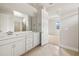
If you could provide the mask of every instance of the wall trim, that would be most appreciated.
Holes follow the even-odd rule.
[[[60,47],[63,48],[69,49],[74,51],[79,52],[79,50],[76,48],[71,47],[63,45],[60,44]]]

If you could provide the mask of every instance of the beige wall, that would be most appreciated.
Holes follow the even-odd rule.
[[[48,29],[49,35],[58,35],[59,31],[59,30],[56,29],[56,22],[62,19],[59,18],[61,17],[51,17],[50,19],[49,17],[48,24]]]

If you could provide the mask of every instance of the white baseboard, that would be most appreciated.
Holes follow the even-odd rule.
[[[79,52],[79,50],[75,48],[63,45],[60,45],[60,47],[68,49]]]

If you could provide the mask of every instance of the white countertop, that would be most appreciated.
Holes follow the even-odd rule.
[[[6,34],[8,33],[0,33],[0,41],[7,39],[18,37],[23,36],[25,36],[25,32],[15,32],[11,35]]]
[[[29,33],[33,31],[25,31],[23,32],[13,32],[13,34],[11,35],[6,34],[8,33],[0,33],[0,41],[7,39],[18,37],[23,36],[27,35],[25,34],[29,32]],[[38,33],[37,31],[36,33]]]

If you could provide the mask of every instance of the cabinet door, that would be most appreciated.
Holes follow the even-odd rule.
[[[37,44],[37,35],[34,31],[34,33],[33,37],[34,35],[33,40],[34,38],[33,42],[33,46],[34,48]]]
[[[15,56],[19,55],[18,56],[21,55],[24,53],[25,53],[25,39],[22,39],[16,42],[15,43],[14,55],[17,55]]]
[[[7,45],[0,46],[0,56],[9,56],[13,55],[13,49],[12,44],[5,44]]]
[[[26,45],[26,50],[28,51],[32,49],[33,41],[33,39],[31,38],[27,38]]]
[[[26,51],[28,51],[32,49],[33,47],[33,33],[32,32],[28,32],[27,34],[26,43]]]
[[[38,32],[34,32],[34,36],[33,45],[34,47],[40,44],[39,32],[38,34]]]
[[[37,38],[36,42],[37,40],[36,44],[39,45],[40,43],[40,33],[38,31],[36,36]]]

